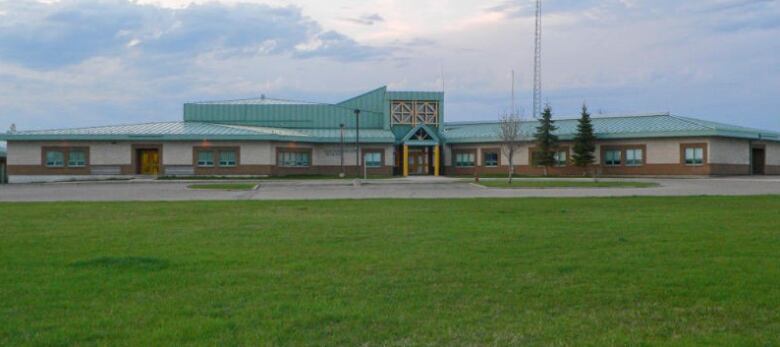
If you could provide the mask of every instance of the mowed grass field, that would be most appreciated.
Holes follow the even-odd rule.
[[[76,203],[0,203],[0,345],[212,345],[412,346],[419,345],[471,346],[486,345],[680,345],[780,345],[780,196],[726,197],[555,199],[398,200],[267,202]]]

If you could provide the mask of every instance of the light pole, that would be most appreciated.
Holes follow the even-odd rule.
[[[344,125],[342,122],[340,125],[340,175],[339,175],[342,179],[345,175],[344,168]]]
[[[356,125],[356,140],[355,144],[356,148],[356,160],[357,164],[356,177],[360,179],[361,165],[361,157],[359,139],[359,131],[360,125],[359,120],[360,112],[359,108],[354,110]]]

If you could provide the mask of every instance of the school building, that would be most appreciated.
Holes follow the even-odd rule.
[[[0,134],[0,140],[7,140],[6,169],[10,182],[46,181],[134,176],[159,176],[336,175],[342,172],[352,176],[366,170],[369,175],[483,175],[507,172],[509,162],[500,142],[498,122],[446,122],[443,92],[390,91],[383,87],[335,104],[291,101],[268,98],[184,103],[182,121],[51,130],[19,131]],[[780,174],[780,133],[725,124],[668,114],[650,114],[616,117],[593,117],[597,139],[595,168],[603,175],[753,175]],[[552,175],[582,175],[584,170],[571,164],[572,139],[576,131],[577,119],[556,119],[561,144],[556,154],[557,165],[549,169]],[[512,161],[517,173],[537,175],[544,171],[530,162],[534,147],[532,137],[537,121],[523,121],[522,130],[525,140]]]

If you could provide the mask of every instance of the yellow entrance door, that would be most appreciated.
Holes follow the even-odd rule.
[[[159,159],[159,154],[158,150],[154,149],[150,149],[148,150],[141,150],[140,155],[140,174],[145,175],[158,175],[160,170]]]

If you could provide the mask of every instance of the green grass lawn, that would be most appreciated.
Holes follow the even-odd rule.
[[[458,346],[507,345],[749,345],[768,346],[780,343],[780,196],[736,197],[557,199],[387,200],[274,202],[0,203],[0,345],[238,345],[387,346],[434,345]]]
[[[206,184],[194,184],[187,186],[191,189],[214,190],[251,190],[255,188],[257,184],[253,183],[210,183]]]
[[[649,182],[615,181],[582,181],[560,180],[513,180],[511,185],[505,180],[481,180],[479,184],[487,187],[496,188],[645,188],[658,186],[658,184]]]

